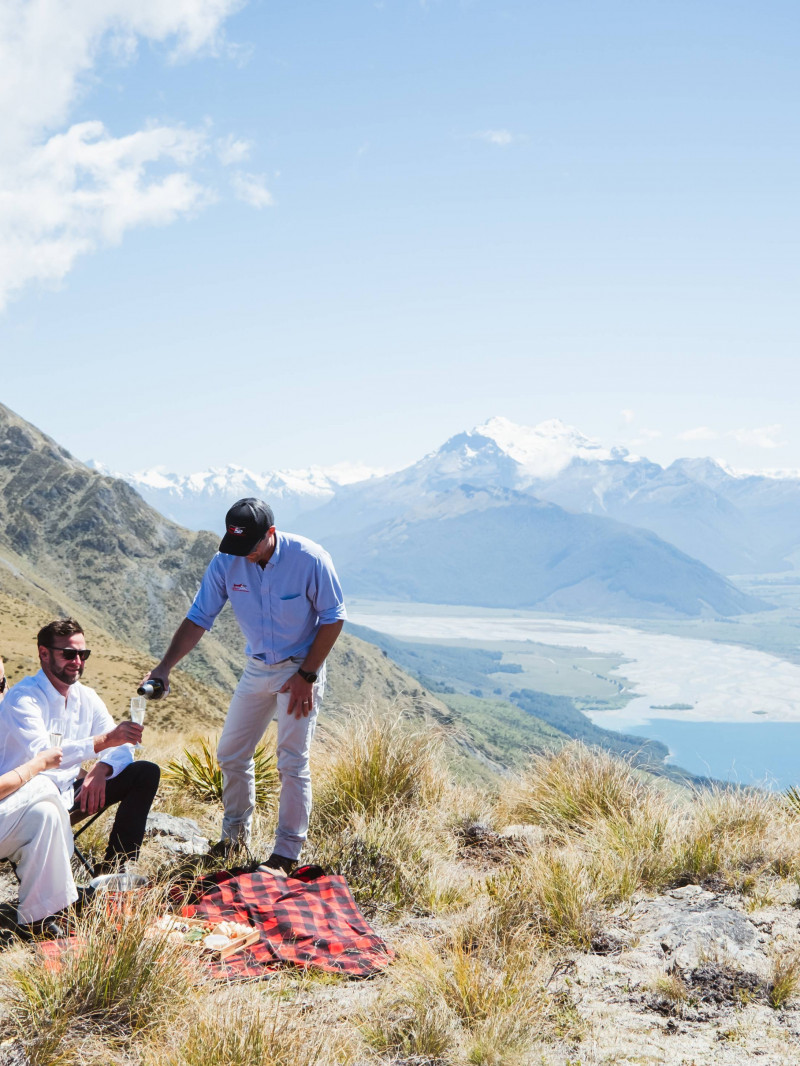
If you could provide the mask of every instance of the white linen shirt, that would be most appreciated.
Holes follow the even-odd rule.
[[[66,698],[57,691],[41,669],[37,674],[25,678],[12,687],[0,705],[0,775],[18,767],[51,746],[49,740],[50,724],[53,719],[61,719],[64,723],[61,767],[44,772],[55,784],[67,809],[71,809],[74,799],[74,784],[83,762],[98,757],[94,749],[93,736],[109,732],[115,724],[104,703],[94,690],[78,682],[70,685]],[[112,778],[133,761],[133,749],[130,744],[103,750],[99,759],[112,767]]]
[[[247,641],[246,654],[272,665],[294,657],[305,657],[320,625],[346,619],[342,590],[331,559],[327,552],[313,541],[293,534],[276,532],[276,546],[272,556],[263,568],[245,557],[217,553],[209,564],[187,618],[208,631],[228,598],[237,621]]]

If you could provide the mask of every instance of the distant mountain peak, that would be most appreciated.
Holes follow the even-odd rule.
[[[483,437],[494,442],[500,450],[525,469],[526,476],[533,478],[551,478],[556,476],[575,459],[598,461],[615,459],[622,460],[629,456],[624,448],[607,448],[559,419],[546,420],[533,427],[521,426],[504,417],[499,416],[490,419],[473,429],[469,436]]]

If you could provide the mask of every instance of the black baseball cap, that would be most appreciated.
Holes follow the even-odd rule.
[[[245,498],[236,502],[228,511],[225,518],[226,532],[220,543],[218,552],[242,557],[248,555],[274,524],[274,516],[271,508],[261,500],[254,498]]]

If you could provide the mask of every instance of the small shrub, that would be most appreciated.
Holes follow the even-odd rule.
[[[222,772],[210,740],[202,739],[198,743],[199,751],[193,751],[188,748],[183,749],[182,760],[174,759],[167,764],[163,774],[166,783],[174,788],[184,790],[205,802],[221,802],[223,785]],[[262,744],[256,748],[254,755],[256,791],[256,804],[262,807],[269,806],[279,788],[279,781],[275,753],[267,749],[266,745]]]

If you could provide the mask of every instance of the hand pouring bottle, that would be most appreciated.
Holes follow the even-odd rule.
[[[169,690],[161,679],[153,677],[144,682],[137,690],[138,695],[146,697],[145,699],[154,701],[163,698]]]

